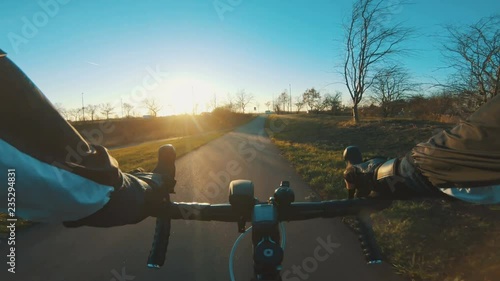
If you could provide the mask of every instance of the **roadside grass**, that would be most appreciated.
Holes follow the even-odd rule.
[[[199,147],[211,141],[220,137],[230,130],[220,131],[183,137],[173,138],[150,142],[144,144],[111,150],[110,153],[119,162],[121,170],[126,172],[141,167],[147,171],[151,171],[157,163],[157,155],[159,146],[166,144],[172,144],[176,150],[177,158],[178,158]]]
[[[466,281],[470,280],[487,281],[500,280],[500,210],[497,206],[489,208],[460,202],[446,202],[438,200],[421,200],[417,201],[395,201],[390,208],[372,215],[377,240],[388,262],[392,264],[396,272],[403,275],[410,280]],[[426,121],[393,119],[367,119],[358,124],[353,124],[348,118],[322,115],[271,115],[267,123],[267,128],[274,122],[285,124],[280,131],[267,130],[274,142],[303,178],[325,199],[345,199],[347,195],[342,176],[345,166],[342,155],[345,146],[356,145],[362,150],[365,159],[378,155],[393,157],[404,156],[415,144],[426,140],[439,130],[450,128],[450,124]]]
[[[0,234],[4,234],[4,235],[10,232],[8,228],[7,228],[10,223],[6,220],[10,217],[5,213],[0,213]],[[33,224],[32,222],[21,219],[18,219],[15,223],[15,232],[16,232]],[[2,235],[0,235],[0,238],[2,238]],[[7,235],[3,238],[8,237]]]

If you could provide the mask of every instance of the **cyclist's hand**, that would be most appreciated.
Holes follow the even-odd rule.
[[[379,157],[371,159],[363,163],[352,165],[348,165],[344,173],[344,177],[348,191],[355,191],[354,196],[360,198],[367,197],[380,199],[399,200],[409,200],[424,197],[441,198],[445,197],[442,192],[432,186],[420,172],[415,167],[409,153],[405,157],[401,158],[388,159],[383,157]]]
[[[165,145],[159,148],[159,157],[157,167],[151,172],[145,172],[140,168],[128,173],[121,173],[122,180],[122,184],[111,193],[109,202],[101,209],[95,213],[85,218],[76,221],[68,222],[63,222],[66,227],[92,226],[103,227],[107,227],[138,223],[149,216],[157,216],[166,212],[169,199],[169,194],[173,189],[176,183],[174,178],[175,174],[175,149],[170,145]]]
[[[380,195],[384,193],[376,179],[377,170],[383,163],[387,161],[387,158],[381,157],[377,157],[367,161],[363,163],[348,166],[344,172],[344,177],[346,184],[347,189],[355,192],[355,197],[359,198],[370,197],[380,197]]]

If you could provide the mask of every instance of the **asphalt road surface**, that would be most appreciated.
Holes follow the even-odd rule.
[[[166,266],[159,270],[147,269],[146,262],[151,244],[155,220],[148,219],[136,225],[104,229],[85,227],[74,229],[67,229],[59,225],[40,224],[17,234],[16,249],[16,274],[7,272],[7,261],[8,249],[4,240],[0,245],[0,280],[39,281],[126,281],[229,280],[228,269],[228,257],[233,243],[238,235],[236,223],[173,221]],[[256,196],[263,201],[270,197],[281,180],[289,180],[296,194],[296,201],[304,201],[313,192],[300,178],[288,162],[283,158],[264,132],[265,117],[259,117],[248,124],[192,152],[177,160],[177,194],[172,196],[172,201],[224,203],[228,200],[227,186],[230,179],[251,179],[255,185]],[[283,266],[284,281],[314,280],[362,281],[367,280],[399,281],[403,279],[393,273],[389,265],[366,265],[356,236],[338,219],[317,219],[308,221],[286,223],[287,241]],[[249,281],[252,275],[252,258],[251,239],[248,235],[238,249],[235,263],[236,281]],[[278,131],[287,125],[280,123],[271,125],[272,131]]]

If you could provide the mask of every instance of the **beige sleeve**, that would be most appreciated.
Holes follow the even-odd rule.
[[[417,145],[412,151],[412,155],[419,170],[435,186],[444,188],[455,187],[475,187],[486,186],[500,183],[500,95],[495,97],[467,119],[452,129],[443,131],[435,135],[428,141]]]

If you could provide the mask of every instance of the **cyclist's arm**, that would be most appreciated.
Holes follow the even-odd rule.
[[[0,212],[4,212],[15,203],[16,216],[31,220],[47,222],[65,222],[67,226],[77,226],[86,225],[104,227],[138,223],[155,212],[163,203],[166,192],[175,186],[175,165],[170,161],[175,154],[163,153],[165,157],[159,160],[155,173],[144,172],[131,174],[121,172],[116,161],[103,146],[88,143],[57,111],[31,80],[0,50],[0,137],[0,180],[3,186],[0,190]],[[15,197],[8,194],[8,169],[15,169]],[[106,130],[99,131],[100,134],[109,133],[113,126],[109,126]],[[174,166],[173,174],[165,174]],[[162,151],[173,152],[167,148]]]
[[[15,202],[17,216],[38,221],[56,221],[75,220],[85,217],[102,208],[110,199],[110,192],[122,186],[123,179],[117,163],[108,153],[105,148],[88,144],[80,135],[57,111],[31,80],[0,50],[0,127],[0,181],[3,185],[0,189],[0,212],[6,212],[10,200]],[[15,169],[15,199],[8,199],[8,169]]]
[[[440,189],[443,193],[461,200],[472,203],[483,204],[500,204],[500,184],[495,186],[480,187],[470,188],[446,188]]]
[[[0,169],[1,173],[0,180],[6,186],[8,182],[8,169],[15,169],[10,178],[15,180],[10,191],[7,186],[0,189],[0,212],[14,211],[17,217],[42,222],[57,222],[77,220],[89,216],[105,206],[109,200],[113,187],[97,183],[88,179],[58,167],[40,161],[20,151],[0,138]],[[16,207],[9,211],[8,207]]]
[[[489,204],[500,203],[500,96],[496,96],[467,119],[452,129],[436,134],[427,142],[419,144],[412,150],[412,157],[419,170],[430,182],[444,193],[465,201],[483,204]]]
[[[416,197],[444,197],[445,194],[465,201],[483,204],[500,204],[500,96],[497,96],[484,105],[468,119],[450,130],[443,131],[435,135],[428,141],[417,145],[404,157],[390,160],[376,159],[348,168],[344,174],[348,188],[357,190],[366,195],[370,190],[365,186],[373,186],[373,190],[380,196],[386,196],[398,199],[408,199]]]

